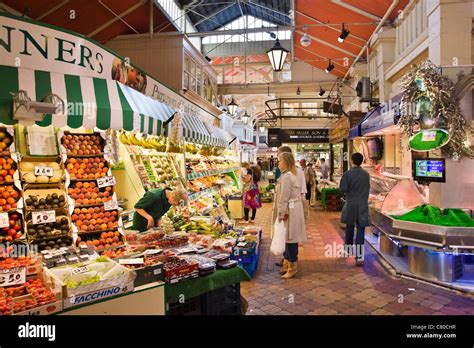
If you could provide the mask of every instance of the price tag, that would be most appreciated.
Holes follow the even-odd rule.
[[[34,173],[36,177],[37,176],[41,175],[44,176],[52,177],[54,173],[54,171],[52,167],[37,165],[35,165]]]
[[[114,200],[112,200],[104,202],[104,210],[107,211],[111,210],[115,210],[119,208],[118,203],[118,202]]]
[[[10,227],[9,226],[9,217],[8,213],[0,213],[0,228]]]
[[[90,271],[89,267],[85,266],[81,266],[83,267],[79,267],[72,270],[73,275],[84,273]]]
[[[32,216],[33,224],[41,224],[55,222],[56,220],[56,212],[53,210],[49,211],[46,211],[32,212]]]
[[[153,273],[155,275],[161,274],[161,268],[158,268],[154,270]]]
[[[3,286],[1,287],[7,286],[23,284],[26,282],[26,267],[20,267],[18,268],[13,268],[2,270],[0,270],[0,286]]]
[[[144,259],[142,258],[134,258],[130,259],[119,259],[119,264],[123,264],[121,265],[128,264],[132,265],[135,264],[142,264],[144,263]]]
[[[97,179],[97,184],[98,188],[108,187],[109,186],[113,186],[116,184],[116,180],[114,176],[108,176],[106,177],[102,177]]]
[[[436,131],[424,131],[422,134],[422,139],[420,139],[424,142],[429,141],[434,141],[436,138]]]
[[[161,253],[163,251],[160,249],[148,249],[142,254],[145,255],[152,255]]]
[[[399,209],[403,209],[404,207],[404,203],[403,199],[399,199],[397,202],[398,206]]]

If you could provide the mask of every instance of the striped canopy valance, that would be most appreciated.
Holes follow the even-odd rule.
[[[43,121],[36,122],[37,125],[44,126],[66,127],[76,128],[83,127],[89,129],[96,127],[103,130],[110,128],[118,130],[123,129],[158,135],[161,134],[163,122],[170,118],[174,113],[173,109],[116,81],[97,78],[70,75],[12,67],[0,66],[0,75],[2,83],[0,85],[0,123],[9,124],[14,124],[12,97],[20,90],[25,90],[32,101],[40,101],[47,95],[52,93],[58,95],[65,103],[65,108],[58,114],[46,115]]]
[[[183,135],[186,141],[200,144],[209,145],[213,145],[211,137],[202,120],[197,117],[194,117],[188,114],[184,113],[182,121],[183,127]]]

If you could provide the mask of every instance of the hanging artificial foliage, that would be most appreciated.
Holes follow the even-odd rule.
[[[461,113],[459,103],[454,94],[454,83],[447,77],[442,75],[438,67],[428,60],[418,65],[414,65],[408,74],[404,77],[402,84],[401,115],[398,124],[411,140],[410,147],[415,151],[426,151],[441,147],[454,160],[459,160],[463,155],[474,159],[474,151],[470,142],[471,128]],[[426,148],[427,144],[419,143],[428,140],[433,141],[439,138],[439,142],[430,148]],[[443,135],[447,132],[447,136]]]

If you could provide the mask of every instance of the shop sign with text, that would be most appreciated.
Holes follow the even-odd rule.
[[[35,70],[82,76],[116,80],[173,108],[182,110],[193,117],[198,117],[205,121],[214,121],[214,116],[187,100],[177,93],[146,74],[145,72],[134,66],[129,59],[120,57],[102,46],[81,35],[55,27],[8,14],[0,13],[0,65]]]

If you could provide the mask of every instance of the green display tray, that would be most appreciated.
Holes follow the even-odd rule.
[[[430,129],[426,130],[423,130],[417,133],[410,138],[409,142],[410,150],[418,152],[424,152],[438,149],[442,147],[448,143],[450,139],[449,133],[443,129]],[[434,130],[436,133],[435,139],[431,141],[423,141],[422,139],[423,135],[429,132],[433,132]]]

